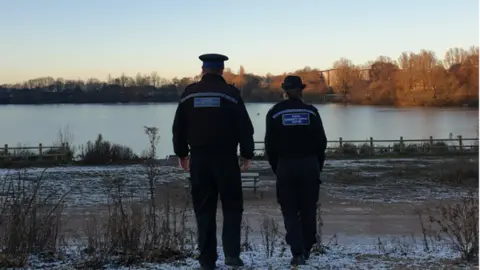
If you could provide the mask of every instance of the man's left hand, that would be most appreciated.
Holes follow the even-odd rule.
[[[251,160],[245,159],[244,159],[241,166],[241,171],[245,172],[246,171],[250,168],[251,164]]]
[[[179,163],[179,167],[180,167],[186,171],[189,171],[190,167],[190,161],[188,156],[183,158],[178,158]]]

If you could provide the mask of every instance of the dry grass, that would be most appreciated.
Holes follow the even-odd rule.
[[[171,204],[172,198],[167,194],[161,198],[156,198],[155,189],[160,172],[157,162],[145,162],[144,166],[147,177],[145,185],[149,186],[150,196],[148,202],[137,202],[129,198],[125,198],[127,180],[118,178],[105,179],[104,185],[109,197],[108,209],[106,217],[95,215],[88,216],[82,233],[73,235],[83,248],[81,252],[81,258],[76,263],[76,268],[100,268],[106,264],[130,265],[142,262],[162,262],[181,259],[190,256],[195,246],[194,233],[186,224],[187,216],[190,212],[191,201],[186,188],[181,200],[185,204],[179,209],[177,204]],[[61,251],[62,218],[66,212],[63,206],[64,200],[67,195],[41,189],[43,173],[38,179],[28,179],[26,173],[10,174],[1,182],[5,184],[0,191],[1,198],[0,235],[0,267],[26,267],[31,255],[48,255],[52,257],[58,257]],[[148,150],[148,159],[153,160],[156,155],[156,146],[158,139],[156,128],[144,128],[151,144]]]
[[[125,192],[125,179],[113,179],[105,182],[106,188],[111,191],[109,195],[110,200],[107,219],[101,222],[94,218],[88,221],[85,232],[89,243],[85,251],[86,259],[81,262],[81,268],[99,267],[107,263],[119,265],[130,265],[142,262],[153,262],[157,263],[182,259],[190,256],[194,247],[193,232],[187,227],[186,220],[191,208],[191,199],[186,188],[182,197],[184,204],[182,209],[178,209],[176,204],[171,204],[172,198],[167,192],[159,201],[155,192],[160,172],[158,163],[152,162],[156,156],[156,146],[159,139],[156,128],[145,127],[145,132],[149,138],[150,146],[146,152],[147,160],[144,165],[149,191],[149,200],[145,203],[139,203],[132,200],[126,200],[123,196]]]
[[[87,247],[84,251],[84,258],[79,267],[99,267],[106,264],[125,265],[130,265],[142,262],[153,262],[157,263],[182,259],[190,256],[194,248],[194,234],[185,222],[190,208],[190,202],[186,201],[183,209],[173,208],[166,197],[166,207],[161,207],[150,202],[142,203],[122,198],[124,182],[115,180],[106,183],[112,191],[106,220],[101,220],[94,216],[90,217],[86,223],[85,234],[87,241]]]
[[[478,157],[456,157],[458,158],[436,159],[432,161],[424,160],[398,160],[382,162],[382,166],[377,166],[374,162],[353,168],[343,168],[333,171],[335,181],[347,184],[357,184],[361,182],[383,181],[394,180],[392,181],[411,182],[410,184],[417,185],[425,183],[432,183],[470,188],[479,188],[479,164]]]
[[[263,221],[261,225],[261,231],[260,231],[262,239],[262,244],[265,249],[265,254],[267,258],[273,257],[277,247],[282,247],[283,249],[281,253],[283,254],[285,250],[285,243],[283,242],[284,236],[280,232],[278,223],[274,219],[270,217],[264,217]]]
[[[449,162],[442,163],[439,167],[437,180],[440,182],[457,186],[468,186],[478,188],[479,186],[479,169],[478,157],[471,159],[457,159],[453,161]]]
[[[29,256],[33,254],[45,256],[56,256],[59,242],[59,234],[61,227],[61,213],[63,212],[64,200],[67,194],[59,194],[54,191],[46,195],[42,193],[42,176],[36,179],[31,180],[24,178],[22,173],[6,175],[2,181],[0,193],[0,267],[22,267],[26,265]]]
[[[105,265],[130,266],[146,262],[156,263],[177,261],[193,256],[196,243],[195,232],[187,223],[187,219],[191,213],[191,204],[188,187],[184,189],[184,194],[164,194],[160,199],[152,195],[153,201],[139,202],[125,197],[125,179],[108,179],[103,183],[109,191],[110,200],[108,210],[103,218],[99,215],[88,215],[85,225],[78,239],[82,244],[81,256],[75,260],[75,267],[81,269],[98,269]],[[51,194],[46,197],[39,196],[41,179],[31,180],[22,179],[20,175],[14,192],[2,192],[6,197],[9,193],[11,204],[2,203],[0,225],[0,242],[2,249],[0,260],[0,267],[25,267],[28,263],[28,256],[33,255],[49,256],[51,258],[61,258],[62,230],[62,222],[61,214],[65,212],[62,204],[64,197],[60,194]],[[428,213],[428,218],[422,218],[426,251],[433,251],[435,246],[447,240],[457,248],[464,260],[470,261],[475,260],[478,248],[478,199],[470,198],[452,205],[442,205]],[[287,255],[288,249],[278,223],[272,217],[265,217],[259,230],[262,238],[263,253],[268,257]],[[379,239],[377,243],[378,250],[385,256],[392,254],[408,255],[413,254],[411,238],[395,238],[389,240]],[[319,204],[317,245],[312,253],[328,254],[330,247],[336,244],[336,236],[325,242],[322,238],[322,221],[321,208]],[[249,223],[246,219],[243,224],[242,251],[257,251],[250,238],[254,230]]]
[[[478,261],[479,245],[479,207],[478,194],[471,193],[459,201],[439,205],[435,208],[427,209],[426,213],[418,213],[423,233],[423,241],[425,251],[429,251],[436,242],[441,241],[448,241],[460,254],[462,259],[469,262]]]

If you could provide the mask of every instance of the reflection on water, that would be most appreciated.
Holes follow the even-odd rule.
[[[47,145],[51,144],[56,137],[59,129],[68,125],[74,136],[74,144],[80,144],[93,139],[101,132],[107,140],[130,146],[139,153],[147,147],[147,141],[143,131],[143,126],[158,126],[161,135],[159,149],[159,155],[167,155],[172,153],[171,139],[171,127],[176,107],[174,103],[169,104],[129,105],[24,105],[14,105],[0,106],[0,144],[15,145],[19,143],[33,145],[40,143]],[[470,137],[477,137],[478,109],[460,108],[403,108],[360,106],[346,106],[338,104],[318,105],[329,140],[338,140],[339,136],[346,140],[362,140],[372,137],[376,139],[395,139],[402,136],[406,139],[425,139],[431,136],[438,138],[448,138],[450,133],[454,136],[461,135],[465,138]],[[255,140],[263,140],[264,132],[265,116],[268,110],[273,104],[265,104],[249,103],[247,108],[255,128]]]

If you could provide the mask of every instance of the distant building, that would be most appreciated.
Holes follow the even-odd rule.
[[[321,71],[325,79],[325,82],[328,87],[330,87],[335,84],[336,80],[336,69],[330,69],[326,70],[323,70]]]
[[[323,70],[321,71],[325,79],[325,82],[328,87],[331,87],[339,83],[338,80],[337,76],[338,72],[338,69],[330,69],[326,70]],[[370,78],[369,69],[361,69],[359,75],[362,80],[367,80],[367,82]]]

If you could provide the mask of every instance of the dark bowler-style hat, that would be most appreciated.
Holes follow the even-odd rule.
[[[300,77],[298,76],[290,75],[285,78],[283,83],[282,84],[282,89],[287,90],[298,89],[302,90],[304,89],[306,85],[302,83],[302,81]]]

